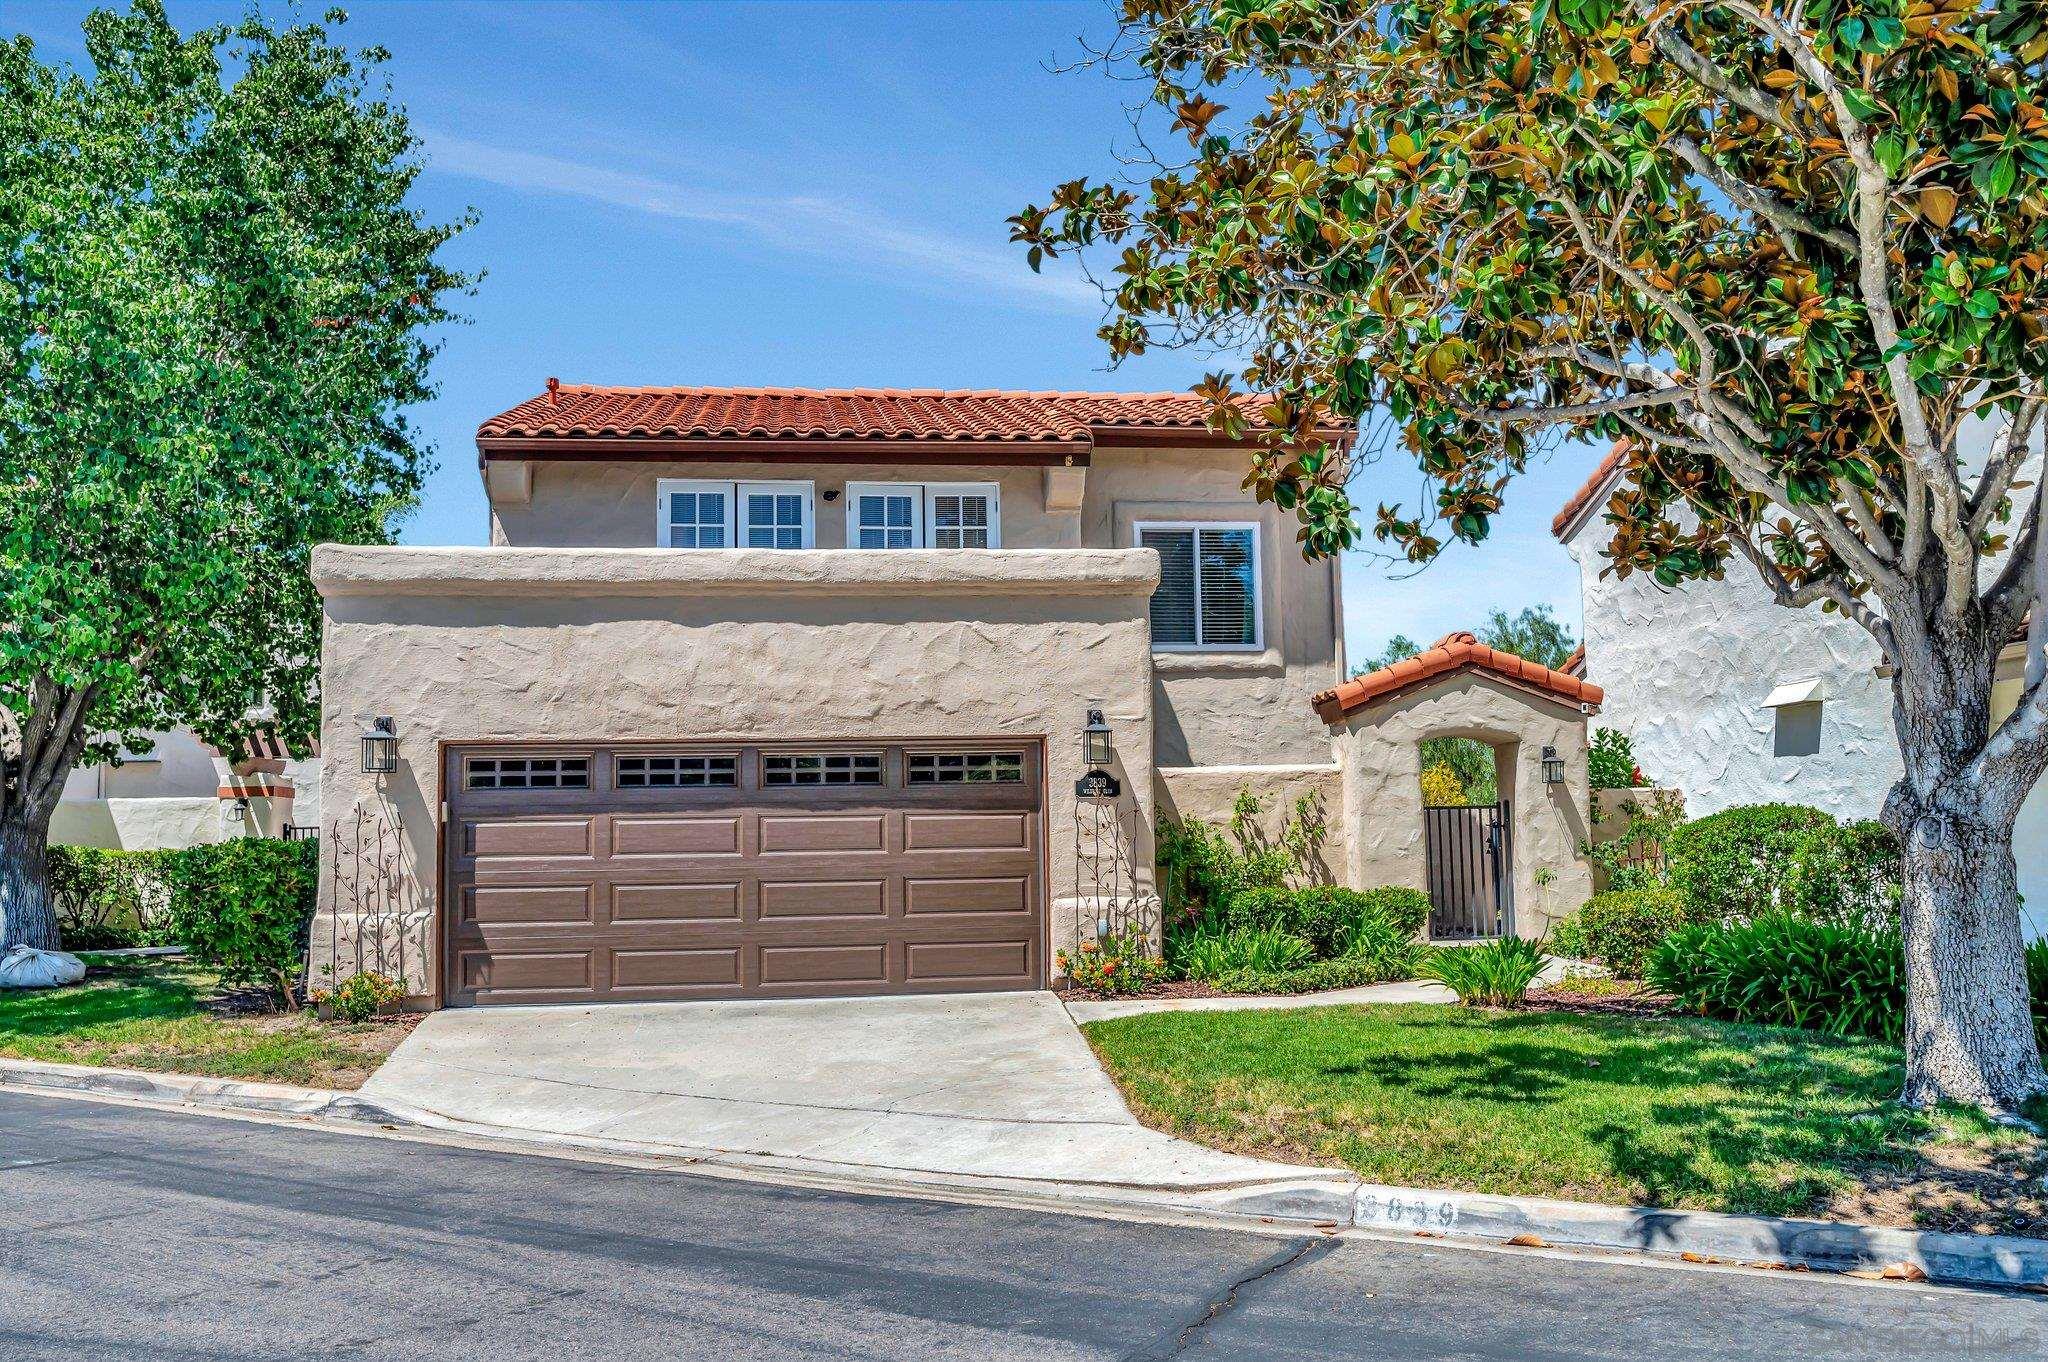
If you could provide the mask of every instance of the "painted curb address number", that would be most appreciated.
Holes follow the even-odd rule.
[[[1459,1206],[1455,1199],[1447,1197],[1412,1196],[1383,1198],[1368,1194],[1357,1200],[1356,1223],[1362,1226],[1374,1224],[1399,1228],[1424,1229],[1442,1232],[1454,1228],[1459,1217]]]

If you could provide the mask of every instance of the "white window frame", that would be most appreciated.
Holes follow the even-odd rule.
[[[987,499],[989,511],[989,536],[988,549],[1001,548],[1000,484],[984,482],[924,483],[923,523],[925,527],[924,541],[927,546],[936,547],[932,542],[936,533],[934,506],[935,498],[941,495],[959,495],[982,496]]]
[[[753,493],[766,492],[774,494],[796,489],[801,494],[799,547],[805,550],[815,548],[815,484],[808,480],[754,480],[736,483],[734,497],[735,547],[748,547],[738,542],[747,527],[742,509],[744,498]]]
[[[1132,522],[1133,547],[1142,547],[1145,531],[1196,531],[1194,543],[1194,604],[1196,641],[1189,643],[1162,642],[1154,639],[1151,646],[1154,652],[1187,653],[1229,653],[1244,654],[1264,652],[1263,617],[1264,572],[1261,526],[1257,521],[1187,520],[1150,520]],[[1252,597],[1252,641],[1244,644],[1202,644],[1201,561],[1198,532],[1205,530],[1247,530],[1251,531]]]
[[[863,495],[906,495],[912,502],[911,548],[923,548],[928,546],[925,530],[925,501],[923,484],[900,482],[849,482],[845,488],[847,524],[846,544],[849,549],[860,549],[858,520],[860,499]]]
[[[765,480],[687,479],[663,478],[657,480],[656,513],[656,545],[665,548],[673,548],[669,509],[671,496],[677,493],[720,491],[727,497],[726,536],[728,550],[746,547],[740,541],[744,524],[740,499],[750,492],[798,490],[802,496],[800,547],[807,550],[815,547],[815,482],[808,480]]]
[[[989,549],[1001,548],[1001,517],[1000,484],[992,482],[925,483],[893,482],[849,482],[846,487],[847,515],[847,547],[858,549],[858,503],[861,494],[910,493],[915,503],[913,547],[923,549],[934,548],[934,499],[942,494],[986,497],[989,511]],[[981,549],[963,550],[978,553]]]

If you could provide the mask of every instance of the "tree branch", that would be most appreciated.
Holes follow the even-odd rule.
[[[1801,210],[1736,177],[1722,168],[1690,137],[1678,135],[1666,140],[1679,157],[1739,206],[1746,208],[1788,231],[1816,239],[1853,256],[1860,250],[1857,239],[1842,231],[1817,221]]]
[[[1780,606],[1799,609],[1821,600],[1832,601],[1843,613],[1864,628],[1879,644],[1888,660],[1897,663],[1896,643],[1888,622],[1863,604],[1840,579],[1832,577],[1818,578],[1796,587],[1791,586],[1780,570],[1744,532],[1729,535],[1730,540],[1753,566]]]

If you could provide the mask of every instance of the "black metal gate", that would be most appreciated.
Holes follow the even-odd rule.
[[[1430,935],[1435,940],[1484,939],[1513,932],[1513,887],[1510,803],[1503,801],[1495,804],[1425,807],[1427,890],[1431,904]]]

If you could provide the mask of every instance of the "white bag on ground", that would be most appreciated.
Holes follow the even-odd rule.
[[[86,966],[78,956],[62,952],[40,950],[23,944],[15,947],[0,959],[0,988],[35,988],[61,986],[79,982],[85,977]]]

